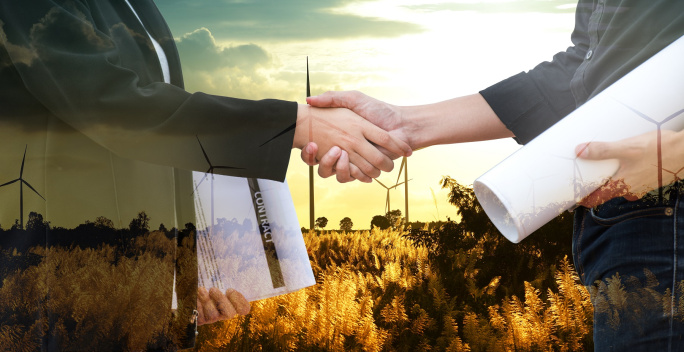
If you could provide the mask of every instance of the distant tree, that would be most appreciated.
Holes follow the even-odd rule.
[[[149,231],[149,226],[150,218],[144,210],[138,213],[137,217],[132,220],[129,225],[129,229],[134,233],[141,234]]]
[[[31,231],[42,232],[48,230],[49,223],[45,221],[42,215],[36,212],[29,212],[28,220],[26,224],[26,230]]]
[[[397,210],[392,210],[388,212],[385,216],[388,220],[392,228],[395,229],[401,226],[402,218],[402,214],[400,210],[396,209]]]
[[[377,227],[383,230],[388,228],[391,226],[389,221],[385,216],[379,215],[377,215],[372,218],[371,225],[370,224],[371,230],[373,227]]]
[[[325,217],[320,217],[316,219],[314,224],[315,228],[320,228],[322,229],[326,227],[328,222],[328,219]]]
[[[196,229],[195,225],[193,223],[189,222],[190,223],[186,223],[184,227],[184,230],[188,232],[195,231]]]
[[[224,231],[228,231],[231,232],[239,230],[242,226],[235,217],[230,220],[224,217],[221,218],[217,218],[217,227],[223,229]]]
[[[11,230],[19,230],[23,229],[21,225],[20,224],[18,219],[15,219],[15,221],[13,225],[11,226]]]
[[[164,224],[162,223],[160,223],[158,230],[166,233],[168,231]]]
[[[94,223],[95,227],[101,228],[102,229],[107,228],[114,229],[114,225],[113,221],[103,216],[100,216],[96,218]]]
[[[340,230],[343,231],[347,232],[352,230],[353,224],[352,220],[348,217],[344,217],[340,222]]]

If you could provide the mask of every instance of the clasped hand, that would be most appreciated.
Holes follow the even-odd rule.
[[[313,137],[305,140],[309,143],[294,142],[302,146],[302,160],[309,165],[320,164],[318,170],[319,176],[325,178],[336,175],[338,181],[343,183],[355,180],[369,182],[380,175],[380,171],[391,172],[393,165],[391,160],[403,156],[410,156],[413,148],[408,130],[404,125],[398,108],[355,91],[349,92],[328,92],[316,97],[308,97],[307,102],[314,108],[308,107],[318,113],[326,113],[330,117],[318,119],[314,118]],[[300,123],[298,118],[298,129]]]
[[[319,168],[319,175],[326,177],[336,173],[341,183],[356,179],[365,182],[371,182],[375,178],[379,176],[381,171],[390,172],[393,168],[392,159],[411,155],[412,151],[408,143],[399,136],[387,131],[367,116],[362,117],[358,115],[358,111],[352,111],[343,106],[338,107],[329,105],[325,109],[306,105],[299,105],[297,123],[293,146],[302,149],[302,157],[307,164],[314,165],[322,161],[325,168]],[[340,163],[334,163],[339,159]]]

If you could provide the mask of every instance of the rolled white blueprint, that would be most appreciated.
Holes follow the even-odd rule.
[[[307,251],[287,184],[269,180],[241,178],[193,172],[193,178],[196,185],[195,196],[197,224],[197,243],[199,278],[199,285],[207,288],[216,287],[222,290],[232,288],[243,294],[248,302],[292,292],[316,284],[311,267]]]
[[[575,147],[581,143],[595,141],[617,141],[658,129],[679,131],[684,128],[684,36],[646,61],[477,179],[473,185],[475,194],[489,217],[502,234],[512,242],[517,243],[564,211],[569,209],[604,183],[617,171],[619,164],[617,160],[593,161],[578,159],[575,154]],[[658,171],[654,168],[654,178]]]

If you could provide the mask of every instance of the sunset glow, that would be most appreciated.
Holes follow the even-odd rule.
[[[364,1],[344,0],[322,3],[298,1],[266,1],[256,4],[249,2],[204,0],[190,2],[176,0],[157,2],[177,39],[188,90],[252,99],[275,98],[305,102],[305,59],[309,57],[313,96],[329,90],[359,90],[382,100],[399,105],[426,104],[476,92],[511,75],[528,70],[571,45],[569,38],[574,18],[574,5],[555,0],[481,1],[446,1],[372,0]],[[510,140],[433,147],[418,151],[408,159],[410,221],[432,221],[455,217],[455,208],[446,202],[446,191],[440,190],[439,179],[446,174],[465,184],[470,184],[480,175],[517,149],[519,145]],[[341,219],[347,215],[354,223],[354,229],[368,229],[372,216],[384,213],[386,191],[378,184],[339,184],[333,179],[316,178],[316,217],[325,216],[329,219],[328,229],[336,229]],[[300,223],[308,228],[308,169],[300,160],[299,150],[293,150],[287,176]],[[404,210],[404,185],[391,192],[391,208]],[[400,160],[392,173],[382,175],[379,180],[388,186],[396,183]]]

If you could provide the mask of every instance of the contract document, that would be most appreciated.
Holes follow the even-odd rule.
[[[222,290],[232,288],[243,294],[247,300],[253,301],[292,292],[316,284],[295,210],[287,184],[269,180],[223,176],[209,173],[193,172],[196,221],[197,251],[199,276],[199,285],[207,288],[216,287]]]

